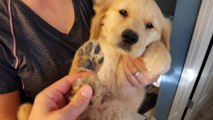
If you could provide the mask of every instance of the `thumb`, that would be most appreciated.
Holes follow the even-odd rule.
[[[91,98],[93,92],[91,87],[88,85],[86,85],[82,87],[71,100],[69,104],[63,109],[65,111],[62,113],[65,113],[64,117],[67,118],[69,118],[71,120],[75,120],[87,107]]]

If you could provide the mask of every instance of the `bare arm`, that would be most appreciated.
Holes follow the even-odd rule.
[[[13,92],[2,94],[0,94],[0,120],[14,120],[18,119],[16,118],[17,116],[17,112],[18,108],[21,103],[20,100],[20,96],[19,91],[15,91]]]

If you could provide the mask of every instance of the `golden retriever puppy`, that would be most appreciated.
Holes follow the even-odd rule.
[[[170,67],[171,60],[169,50],[169,42],[171,25],[169,21],[165,19],[156,3],[152,0],[95,0],[95,5],[94,7],[96,14],[93,19],[90,40],[83,45],[76,53],[70,73],[92,70],[97,72],[97,75],[91,76],[89,78],[77,80],[73,86],[72,95],[84,84],[87,84],[91,85],[94,91],[94,95],[91,101],[92,105],[88,107],[86,111],[80,116],[78,120],[132,120],[134,116],[137,112],[144,97],[145,92],[144,88],[138,88],[134,87],[130,84],[125,76],[122,63],[123,55],[127,55],[140,58],[142,63],[144,64],[144,70],[150,74],[148,75],[159,75],[165,73]],[[103,90],[105,94],[102,94]]]
[[[144,66],[144,70],[150,75],[159,75],[165,73],[170,67],[171,60],[169,50],[169,43],[171,26],[169,21],[163,17],[161,11],[154,0],[95,0],[94,7],[95,13],[96,13],[92,21],[90,40],[79,48],[75,55],[70,73],[86,71],[95,71],[97,74],[84,79],[79,79],[73,84],[72,95],[74,95],[79,88],[84,84],[88,84],[92,86],[94,93],[91,102],[91,104],[86,110],[77,120],[132,120],[134,116],[137,112],[144,98],[145,90],[142,88],[133,87],[128,81],[124,73],[122,60],[124,55],[128,55],[132,57],[136,57],[140,59]],[[31,108],[27,105],[21,106],[18,119],[23,120],[24,115],[26,119]]]

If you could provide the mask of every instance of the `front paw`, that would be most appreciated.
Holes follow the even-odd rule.
[[[98,41],[88,41],[81,47],[80,47],[76,53],[73,63],[72,67],[71,72],[76,72],[93,71],[98,72],[102,65],[104,61],[104,55],[101,49],[100,45]],[[81,78],[77,80],[76,81],[73,85],[73,88],[71,92],[72,96],[84,85],[86,85],[86,84],[91,86],[93,90],[93,94],[90,104],[92,104],[98,100],[101,99],[100,86],[99,80],[97,75],[93,75],[85,78]]]
[[[148,47],[143,56],[143,61],[148,73],[155,75],[158,75],[163,74],[169,70],[171,62],[171,57],[169,52],[161,42],[157,41],[153,43]]]
[[[98,72],[100,68],[103,63],[104,59],[104,54],[102,53],[100,45],[98,41],[89,41],[80,48],[79,49],[77,52],[78,61],[77,63],[78,65],[76,66],[80,69],[86,69]]]

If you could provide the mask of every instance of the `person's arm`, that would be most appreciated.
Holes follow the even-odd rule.
[[[19,91],[16,91],[8,93],[0,94],[0,120],[16,120],[17,118],[17,111],[19,107],[20,103],[20,100]]]
[[[20,79],[17,77],[16,72],[12,66],[2,58],[4,58],[4,56],[1,56],[2,54],[1,49],[0,49],[0,85],[0,120],[15,120],[16,118],[18,108],[20,104],[21,99],[19,91],[20,85]]]
[[[0,50],[0,87],[0,120],[15,120],[17,115],[17,111],[19,106],[21,102],[21,99],[19,91],[20,85],[20,77],[19,79],[16,73],[16,70],[8,63],[10,62],[6,62],[6,58],[5,60],[3,55],[0,48]],[[1,44],[0,47],[1,49]]]

